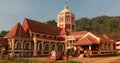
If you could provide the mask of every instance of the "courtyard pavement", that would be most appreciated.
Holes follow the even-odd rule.
[[[111,56],[109,57],[99,57],[85,58],[72,58],[68,59],[71,60],[84,63],[120,63],[120,60],[117,59],[120,59],[120,56]],[[50,61],[46,58],[48,57],[36,57],[32,58],[19,58],[21,59],[32,60],[45,61]],[[59,63],[59,60],[58,61]]]
[[[70,60],[78,61],[84,63],[115,63],[113,62],[117,61],[117,63],[120,63],[120,60],[116,60],[119,59],[120,59],[120,56],[114,56],[112,57],[100,57],[88,58],[73,58]]]

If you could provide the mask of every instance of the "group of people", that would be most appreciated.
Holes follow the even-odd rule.
[[[51,52],[51,56],[52,58],[56,58],[56,60],[63,60],[65,57],[68,61],[69,56],[69,52],[71,51],[67,51],[66,53],[62,52],[57,52],[54,50],[52,51]]]
[[[65,52],[67,53],[61,52],[56,52],[55,50],[51,51],[51,57],[57,58],[55,59],[57,60],[63,60],[65,57],[67,61],[68,60],[70,55],[71,49],[69,49]],[[74,53],[74,57],[77,57],[81,54],[83,54],[84,57],[88,57],[88,51],[84,50],[77,49],[72,53]]]
[[[81,50],[77,49],[75,52],[75,57],[77,57],[81,54],[83,54],[83,57],[88,57],[89,55],[89,51],[85,50]]]

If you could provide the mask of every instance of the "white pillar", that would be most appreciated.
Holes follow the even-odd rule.
[[[55,51],[57,51],[57,43],[55,41]]]
[[[34,40],[34,47],[33,56],[37,56],[37,41],[35,36],[33,40]]]
[[[91,45],[89,45],[89,50],[88,52],[91,56]]]
[[[105,49],[106,47],[106,52],[107,50],[108,44],[106,44]]]
[[[23,49],[24,51],[23,47],[24,45],[23,42],[25,41],[22,41],[21,44],[21,50],[22,48],[21,56],[23,56]]]
[[[11,58],[14,57],[14,47],[15,49],[14,42],[16,40],[12,39],[12,48],[10,56]]]
[[[98,54],[101,54],[101,48],[102,44],[99,44]]]
[[[12,49],[13,51],[15,47],[14,44],[14,39],[12,39]]]
[[[113,43],[111,43],[111,49],[113,52]]]
[[[44,45],[44,41],[40,41],[42,42],[42,48],[41,52],[42,56],[43,54],[44,47],[43,47]]]
[[[109,49],[108,46],[110,45],[106,44],[106,49],[108,50]]]
[[[103,51],[105,51],[105,46],[104,42],[102,47]]]
[[[49,44],[49,55],[51,51],[51,49],[50,40],[49,42],[48,40]]]
[[[91,52],[91,45],[89,45],[89,49]]]

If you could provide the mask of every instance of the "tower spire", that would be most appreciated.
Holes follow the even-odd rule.
[[[68,4],[67,0],[66,0],[65,4],[64,9],[68,9]]]
[[[66,0],[65,5],[67,5],[67,0]]]

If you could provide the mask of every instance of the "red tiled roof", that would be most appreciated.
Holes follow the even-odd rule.
[[[95,44],[99,44],[99,43],[96,39],[91,36],[86,36],[88,37],[83,38],[72,44],[72,45],[76,46],[81,45],[90,45]]]
[[[89,36],[85,36],[91,41],[93,42],[91,43],[98,44],[99,43],[98,40],[90,35],[87,35]]]
[[[102,38],[101,36],[100,41],[101,43],[105,43],[108,42],[106,43],[116,42],[110,39]]]
[[[100,42],[104,43],[108,42],[107,43],[111,42],[115,42],[113,40],[106,35],[105,34],[101,35],[97,35],[96,33],[96,36],[100,38]]]
[[[64,29],[66,28],[63,28],[60,33],[60,35],[65,35],[69,33]]]
[[[94,33],[95,36],[104,38],[109,39],[111,38],[105,34],[96,34]]]
[[[76,46],[83,45],[91,45],[92,43],[88,38],[84,38],[80,40],[79,41],[72,44],[72,45]]]
[[[21,23],[17,23],[11,30],[12,31],[8,31],[10,32],[4,37],[8,38],[15,37],[19,37],[28,38],[29,37],[26,32],[25,32],[20,24]]]
[[[88,33],[87,31],[82,31],[78,32],[71,32],[70,35],[84,35]]]
[[[61,41],[65,41],[65,37],[61,37],[57,38],[57,40]]]
[[[77,41],[83,37],[76,37],[76,39]]]
[[[110,39],[107,35],[104,34],[104,35],[101,36],[106,39]]]
[[[27,24],[30,31],[33,32],[41,33],[45,34],[54,35],[58,35],[60,33],[61,29],[57,27],[50,25],[46,24],[33,20],[26,18],[25,18],[24,22],[26,21],[26,25]],[[23,27],[24,27],[24,26],[23,25]],[[24,23],[23,23],[23,24],[24,24]]]

